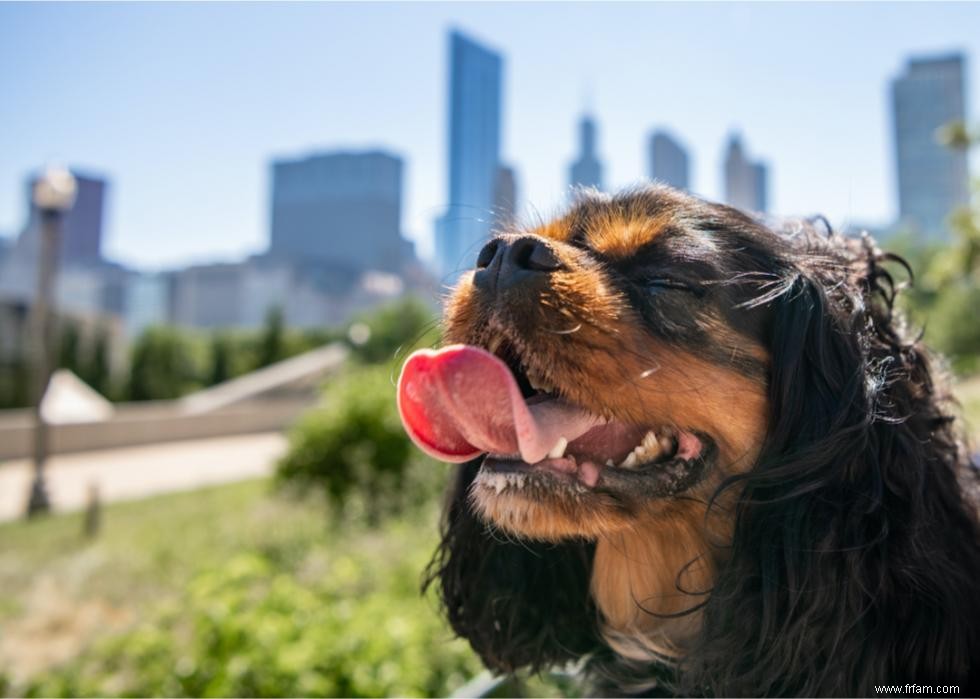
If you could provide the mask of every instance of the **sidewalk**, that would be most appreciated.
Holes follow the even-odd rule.
[[[287,439],[280,431],[165,443],[153,445],[59,455],[50,458],[45,466],[48,491],[55,512],[78,510],[86,505],[90,485],[98,486],[100,500],[104,503],[119,500],[136,499],[152,495],[265,476],[272,473],[276,460],[286,451]],[[28,459],[0,462],[0,522],[22,517],[32,477],[32,462]]]

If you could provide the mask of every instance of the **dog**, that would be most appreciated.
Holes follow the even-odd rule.
[[[980,478],[965,449],[941,367],[899,313],[893,264],[911,274],[903,260],[881,252],[870,238],[841,237],[822,219],[777,224],[655,184],[611,196],[584,191],[568,212],[552,221],[495,235],[451,292],[444,314],[444,348],[409,357],[398,384],[399,407],[408,434],[427,453],[456,465],[438,548],[425,581],[438,589],[448,621],[495,673],[534,672],[575,662],[593,682],[592,691],[621,695],[808,696],[874,696],[876,686],[958,686],[960,695],[980,695]]]

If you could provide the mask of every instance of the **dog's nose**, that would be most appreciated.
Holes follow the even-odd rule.
[[[481,251],[477,259],[474,285],[487,291],[502,290],[544,274],[548,274],[561,268],[562,264],[556,254],[543,239],[532,236],[525,236],[514,239],[496,238],[490,241]]]

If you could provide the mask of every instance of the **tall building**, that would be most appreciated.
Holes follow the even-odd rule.
[[[966,120],[966,102],[964,94],[964,57],[958,53],[945,56],[910,59],[904,74],[895,79],[891,86],[900,222],[927,236],[940,237],[948,235],[945,221],[951,210],[968,203],[969,197],[967,153],[946,148],[937,141],[937,129],[951,122]]]
[[[649,169],[650,179],[668,184],[673,187],[683,190],[690,190],[690,178],[689,157],[686,149],[671,135],[664,131],[658,130],[651,134],[649,141]]]
[[[733,133],[730,137],[726,150],[724,169],[724,179],[725,201],[730,205],[750,212],[765,213],[768,209],[768,185],[767,166],[761,162],[754,162],[749,159],[744,149],[739,135]]]
[[[439,274],[447,281],[472,264],[492,225],[495,188],[500,162],[502,77],[503,63],[501,55],[456,31],[449,34],[449,141],[448,158],[449,204],[446,213],[437,220],[435,247]]]
[[[402,178],[403,166],[400,157],[380,151],[322,153],[295,160],[277,160],[272,165],[272,190],[270,254],[279,257],[330,264],[355,269],[381,269],[394,271],[400,267],[410,246],[401,236]]]
[[[754,185],[755,195],[755,211],[760,212],[768,212],[768,169],[766,165],[760,162],[756,162],[751,165],[751,174]]]
[[[602,166],[596,153],[597,139],[597,128],[596,123],[592,117],[584,114],[579,123],[579,156],[572,164],[570,168],[569,184],[573,187],[577,186],[592,187],[602,190]]]
[[[494,229],[506,226],[513,223],[516,219],[517,211],[517,189],[516,174],[513,167],[501,165],[498,169],[494,187],[493,224]]]

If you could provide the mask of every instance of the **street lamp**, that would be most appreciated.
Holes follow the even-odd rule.
[[[64,215],[74,206],[77,190],[76,179],[64,168],[49,168],[34,184],[32,194],[33,204],[38,213],[39,231],[38,261],[36,293],[31,309],[31,324],[35,355],[34,378],[35,397],[34,466],[33,480],[29,495],[26,514],[30,517],[49,511],[50,505],[44,479],[44,468],[48,450],[48,431],[41,407],[51,374],[51,319],[55,307],[54,285],[60,253]]]

